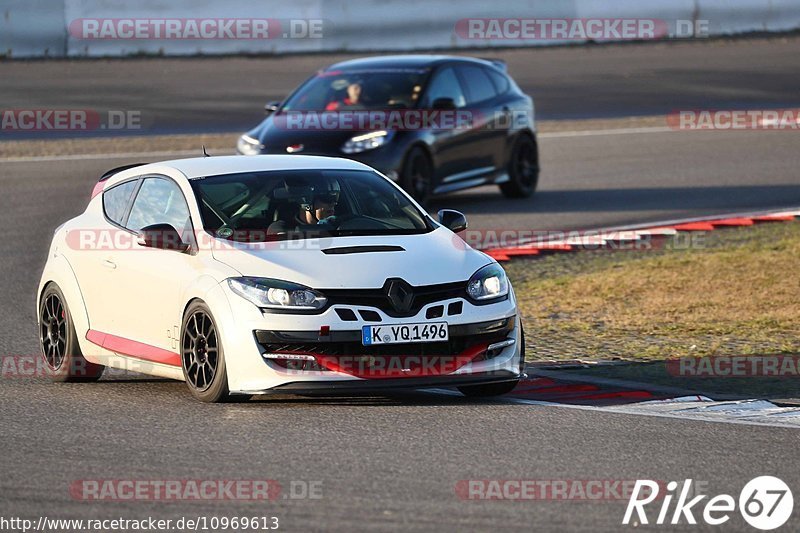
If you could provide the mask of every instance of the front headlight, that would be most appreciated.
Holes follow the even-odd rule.
[[[343,153],[350,154],[358,153],[377,148],[384,145],[389,141],[391,136],[389,131],[382,130],[372,132],[356,136],[350,139],[343,145],[341,149]]]
[[[503,269],[497,264],[490,264],[478,270],[470,279],[467,285],[467,293],[470,298],[477,302],[484,302],[503,298],[508,295],[509,285],[507,277]]]
[[[256,139],[246,134],[240,137],[237,143],[237,149],[240,154],[245,155],[259,155],[263,147],[260,142]]]
[[[248,277],[228,278],[228,284],[232,291],[260,308],[310,311],[322,309],[327,304],[327,299],[319,292],[301,285],[285,281],[266,278]]]

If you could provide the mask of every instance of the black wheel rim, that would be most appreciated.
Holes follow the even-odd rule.
[[[210,317],[201,310],[191,315],[187,321],[184,331],[182,342],[182,359],[187,379],[191,386],[199,391],[203,391],[209,388],[212,384],[218,368],[219,352],[218,339],[214,325]]]
[[[528,143],[523,143],[519,146],[515,163],[515,173],[520,184],[527,187],[531,186],[535,180],[537,168],[534,158],[534,151],[533,146]]]
[[[66,311],[59,297],[55,294],[49,294],[45,298],[41,313],[40,326],[40,341],[44,358],[49,367],[54,370],[59,369],[63,363],[66,355],[67,335],[67,328]]]
[[[411,172],[411,191],[415,198],[424,198],[428,192],[430,184],[430,171],[427,159],[423,156],[418,156],[413,158]]]

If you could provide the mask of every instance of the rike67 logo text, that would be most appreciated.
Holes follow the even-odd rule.
[[[623,520],[624,525],[648,525],[653,518],[653,512],[658,509],[654,524],[687,524],[694,525],[698,523],[698,516],[706,524],[714,526],[722,525],[729,521],[737,508],[744,520],[753,527],[762,530],[773,530],[785,524],[792,514],[793,506],[793,496],[791,490],[781,479],[770,476],[761,476],[749,481],[740,492],[738,502],[731,495],[721,494],[706,500],[709,496],[692,494],[692,480],[687,478],[682,485],[675,481],[667,482],[665,494],[659,494],[663,484],[650,480],[637,480],[627,506]],[[657,500],[649,516],[646,507]]]

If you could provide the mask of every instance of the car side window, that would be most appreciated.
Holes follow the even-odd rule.
[[[428,87],[426,99],[426,106],[430,108],[436,99],[441,98],[452,98],[457,108],[463,108],[466,104],[466,100],[463,89],[452,67],[446,67],[435,74]]]
[[[494,84],[498,94],[500,95],[504,94],[508,92],[510,88],[510,84],[506,76],[500,73],[490,69],[485,69]]]
[[[137,184],[137,180],[131,180],[112,187],[103,192],[103,208],[107,218],[118,225],[122,225],[128,204]]]
[[[143,183],[134,201],[126,227],[131,230],[137,232],[143,228],[155,224],[169,224],[175,228],[186,241],[186,232],[191,230],[190,215],[183,193],[176,183],[164,178],[146,178]]]
[[[485,71],[478,66],[466,65],[458,67],[462,77],[468,89],[468,99],[467,101],[470,105],[483,102],[492,99],[497,95],[494,85]]]

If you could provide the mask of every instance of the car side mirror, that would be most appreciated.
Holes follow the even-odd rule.
[[[185,252],[189,250],[190,245],[184,242],[176,229],[171,224],[154,224],[141,229],[138,235],[137,243],[144,247]]]
[[[468,226],[467,220],[464,214],[455,210],[443,209],[438,211],[438,218],[440,223],[455,233],[456,233],[466,230]]]
[[[432,107],[437,110],[455,110],[456,108],[455,101],[451,98],[442,97],[444,98],[438,98],[434,100]]]
[[[281,102],[279,101],[273,101],[266,103],[264,107],[266,115],[267,114],[271,114],[275,112],[280,108]]]

